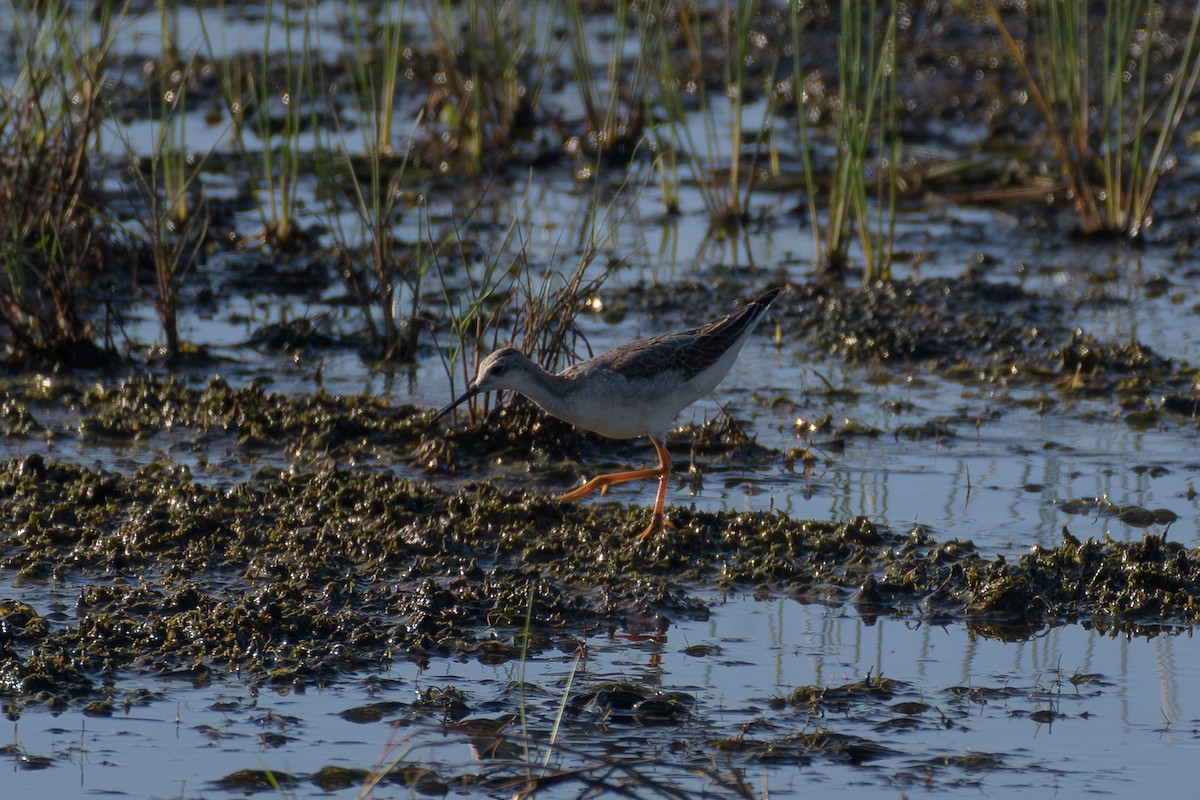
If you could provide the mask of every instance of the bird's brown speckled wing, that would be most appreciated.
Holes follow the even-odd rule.
[[[635,341],[612,349],[588,361],[570,368],[563,374],[599,367],[605,368],[631,379],[650,378],[669,370],[681,370],[686,382],[715,363],[767,309],[780,292],[780,287],[766,292],[750,303],[720,319],[694,328]]]

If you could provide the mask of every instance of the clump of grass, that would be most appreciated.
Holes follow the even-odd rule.
[[[789,3],[789,24],[792,41],[792,89],[797,108],[797,124],[799,139],[801,161],[806,193],[806,199],[814,252],[818,254],[819,260],[823,262],[821,237],[818,222],[816,178],[812,159],[811,144],[806,104],[807,96],[801,54],[803,20],[799,3]]]
[[[206,236],[208,224],[207,207],[198,191],[198,177],[205,159],[193,160],[187,150],[184,120],[187,96],[187,65],[182,63],[174,35],[174,16],[164,0],[158,0],[163,33],[161,61],[157,72],[162,79],[153,92],[149,112],[154,132],[151,152],[144,165],[120,127],[117,136],[124,138],[140,206],[136,224],[149,252],[154,277],[153,290],[148,294],[160,322],[164,339],[163,352],[169,360],[178,358],[181,352],[178,326],[179,292],[186,275],[195,263]],[[139,286],[138,259],[134,259],[134,286]]]
[[[419,195],[404,191],[404,181],[411,165],[415,133],[423,118],[419,112],[406,145],[395,147],[392,133],[405,2],[394,6],[370,10],[351,2],[348,20],[353,46],[347,50],[346,72],[352,77],[354,112],[362,143],[354,148],[344,135],[338,110],[330,106],[327,117],[332,124],[328,131],[318,131],[317,175],[325,207],[325,217],[343,279],[361,307],[372,342],[371,354],[383,361],[409,361],[415,356],[421,327],[416,321],[420,306],[423,277],[432,264],[430,249],[440,246],[428,241],[428,215]],[[404,211],[414,208],[418,214],[418,235],[414,243],[401,244],[394,233]],[[401,304],[407,301],[407,314]]]
[[[348,4],[348,20],[354,46],[347,54],[347,71],[354,79],[354,100],[359,119],[366,127],[364,146],[367,152],[387,156],[394,156],[393,132],[398,85],[401,77],[401,62],[405,48],[403,44],[403,26],[408,4],[403,0],[393,5],[365,8],[355,0]]]
[[[1199,5],[1193,9],[1186,28],[1167,24],[1173,10],[1153,0],[1105,0],[1098,23],[1099,35],[1094,37],[1091,12],[1098,4],[1077,0],[1023,4],[1028,39],[1023,47],[1015,38],[992,0],[986,0],[986,8],[1026,81],[1030,97],[1041,116],[1069,198],[1086,233],[1109,231],[1137,237],[1152,219],[1152,201],[1159,181],[1173,163],[1169,150],[1200,78]],[[1161,81],[1161,95],[1151,83]]]
[[[556,286],[553,272],[535,282],[518,223],[513,221],[492,255],[482,260],[477,269],[477,276],[465,275],[465,289],[452,295],[449,287],[450,281],[439,258],[435,263],[450,312],[449,328],[452,342],[446,352],[445,367],[453,389],[456,373],[463,386],[470,384],[480,360],[490,352],[509,342],[514,343],[533,360],[547,368],[561,368],[566,360],[575,355],[580,335],[575,321],[606,273],[585,282],[586,260],[561,284]],[[481,396],[469,401],[470,416],[475,417],[487,415],[491,397]],[[460,262],[466,270],[471,259],[460,249]]]
[[[105,58],[117,29],[108,3],[102,6],[98,24],[77,25],[67,4],[52,3],[35,7],[12,6],[18,75],[10,85],[0,88],[0,349],[12,357],[67,349],[91,340],[91,330],[81,306],[82,287],[101,264],[100,224],[93,210],[94,191],[91,164],[99,135]]]
[[[482,358],[502,345],[512,344],[544,368],[556,372],[589,351],[579,323],[585,311],[596,306],[602,286],[612,271],[609,264],[599,270],[593,267],[620,224],[619,192],[612,202],[583,222],[587,228],[581,253],[575,267],[567,274],[552,268],[540,270],[530,261],[517,214],[491,255],[480,262],[474,277],[467,266],[470,262],[461,237],[457,236],[461,264],[466,271],[464,289],[454,291],[441,258],[434,260],[450,316],[451,343],[443,351],[443,362],[453,390],[455,383],[469,385]],[[490,395],[480,395],[467,402],[472,419],[488,414]],[[528,413],[516,413],[505,420],[516,428],[526,427],[536,413],[528,406]]]
[[[595,36],[596,21],[585,19],[583,0],[568,0],[565,9],[574,85],[578,90],[584,116],[582,132],[567,141],[568,154],[584,154],[597,157],[620,155],[628,159],[639,144],[643,133],[643,106],[649,67],[647,55],[653,28],[654,12],[643,13],[625,0],[618,0],[612,4],[610,23],[613,37],[608,46],[608,57],[604,62],[602,79],[597,79],[597,65],[590,42]],[[624,58],[630,17],[643,21],[638,25],[639,41],[634,62],[629,66]]]
[[[757,164],[772,129],[777,97],[771,84],[780,49],[770,52],[768,35],[752,31],[754,20],[762,21],[766,12],[759,3],[740,3],[718,15],[721,54],[719,92],[712,92],[706,82],[704,24],[698,5],[690,18],[686,7],[664,2],[656,6],[656,14],[675,19],[688,55],[682,70],[677,69],[663,25],[657,25],[656,78],[664,119],[653,120],[652,140],[667,210],[678,211],[678,178],[674,173],[681,156],[690,171],[694,185],[702,197],[714,232],[742,224],[748,219],[751,197],[756,185]],[[752,67],[763,70],[767,101],[756,129],[749,161],[745,152],[747,99],[752,89]],[[693,136],[686,107],[694,100],[699,110],[703,139]]]
[[[521,3],[510,0],[467,0],[463,2],[429,0],[427,11],[434,37],[431,53],[434,73],[432,87],[424,105],[425,122],[430,126],[429,146],[444,151],[438,167],[443,171],[450,170],[450,153],[459,155],[469,174],[478,175],[483,171],[483,157],[490,152],[508,152],[516,142],[522,129],[536,112],[551,63],[553,25],[539,16],[545,11],[542,3]]]
[[[312,97],[316,67],[312,5],[304,4],[298,32],[293,24],[293,4],[284,1],[282,14],[277,11],[274,0],[268,0],[265,7],[266,33],[256,70],[248,68],[243,57],[229,55],[227,43],[222,39],[220,53],[200,14],[201,31],[211,60],[216,64],[235,145],[251,175],[254,187],[253,194],[262,229],[243,241],[263,243],[286,251],[303,242],[303,233],[299,225],[301,168],[304,157],[302,135],[313,113]],[[273,33],[277,27],[282,30],[285,42],[282,55],[273,54]],[[217,0],[216,12],[224,15],[224,0]],[[249,140],[249,134],[258,140],[256,149]],[[297,35],[301,38],[298,47],[292,39]]]
[[[506,230],[493,255],[483,259],[475,271],[468,268],[472,261],[461,238],[458,237],[457,262],[464,272],[462,290],[453,291],[446,258],[435,258],[434,263],[444,300],[449,310],[449,331],[452,340],[448,347],[438,347],[451,389],[460,381],[463,386],[469,385],[485,349],[495,350],[502,335],[501,330],[505,305],[514,270],[522,268],[518,262],[501,263],[501,254],[509,250],[509,243],[518,233],[515,219]],[[468,408],[471,415],[486,413],[489,397],[481,396],[469,401]],[[474,358],[467,357],[473,348],[478,350]]]
[[[895,167],[899,150],[895,113],[896,77],[896,7],[892,1],[881,26],[879,4],[874,0],[841,0],[841,25],[837,41],[839,94],[834,113],[836,160],[829,195],[824,247],[818,250],[822,269],[839,274],[846,268],[852,225],[862,251],[866,281],[890,276],[896,197]],[[878,159],[874,222],[867,178],[868,160],[873,153]],[[800,108],[799,118],[803,127],[805,110]]]

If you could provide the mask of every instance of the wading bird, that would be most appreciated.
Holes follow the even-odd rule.
[[[635,341],[614,348],[553,375],[513,348],[507,347],[491,353],[480,364],[475,379],[464,393],[431,418],[431,425],[468,399],[488,391],[513,390],[525,396],[546,412],[577,427],[617,440],[648,436],[657,451],[659,466],[597,476],[574,490],[555,497],[560,501],[575,501],[599,490],[603,496],[609,486],[630,481],[654,478],[660,479],[651,522],[638,538],[646,537],[671,524],[664,519],[664,506],[672,462],[663,440],[679,412],[712,391],[727,374],[753,329],[782,290],[775,287],[727,316],[701,326]]]

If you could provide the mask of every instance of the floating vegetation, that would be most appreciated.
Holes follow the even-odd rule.
[[[160,463],[124,476],[30,458],[0,468],[0,567],[27,579],[83,580],[76,618],[68,625],[50,623],[25,604],[7,602],[0,618],[0,684],[5,694],[56,703],[95,698],[97,676],[129,671],[197,676],[232,669],[269,684],[304,684],[386,664],[391,659],[456,654],[490,660],[519,657],[520,648],[492,646],[521,629],[532,590],[535,623],[526,647],[536,650],[600,624],[626,623],[649,614],[704,618],[708,606],[679,587],[691,583],[767,589],[844,603],[859,589],[855,602],[873,613],[916,618],[936,607],[940,618],[992,625],[1036,626],[1083,619],[1108,630],[1200,620],[1200,553],[1154,534],[1130,543],[1065,538],[1057,548],[1036,548],[1013,563],[982,558],[968,542],[938,543],[917,529],[898,534],[861,519],[838,523],[795,520],[776,514],[722,514],[676,509],[676,528],[642,543],[630,535],[644,511],[611,504],[565,507],[535,493],[503,494],[483,484],[451,495],[386,473],[263,471],[250,481],[223,487],[199,484],[183,469]],[[684,714],[680,700],[614,686],[580,697],[578,710],[650,720]],[[812,687],[788,701],[823,705],[891,695],[894,683],[882,676],[836,689]],[[457,689],[429,689],[419,703],[451,720],[467,713]]]
[[[1140,341],[1105,342],[1079,328],[1065,325],[1070,313],[1065,303],[1012,284],[988,282],[970,277],[878,282],[851,289],[811,283],[798,288],[799,298],[790,300],[797,308],[798,333],[818,346],[851,362],[914,364],[936,369],[954,380],[1011,384],[1044,384],[1064,397],[1115,399],[1129,425],[1143,428],[1168,422],[1184,422],[1196,419],[1195,386],[1200,385],[1200,369],[1164,356]],[[897,437],[942,439],[954,434],[944,420],[897,429]]]

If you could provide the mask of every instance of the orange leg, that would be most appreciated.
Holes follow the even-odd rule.
[[[664,518],[664,508],[666,493],[668,487],[672,463],[669,453],[663,444],[653,439],[651,440],[659,454],[661,473],[651,524],[639,534],[638,539],[645,539],[665,527],[675,527]]]
[[[661,476],[661,468],[647,468],[632,471],[602,475],[595,477],[576,489],[557,496],[553,499],[564,502],[578,500],[599,490],[602,496],[606,493],[608,487],[620,483],[657,477]]]
[[[664,518],[664,507],[672,463],[669,453],[663,444],[656,439],[651,439],[659,458],[659,465],[655,467],[597,476],[576,489],[556,497],[556,500],[566,502],[580,499],[597,491],[604,495],[609,486],[631,481],[659,477],[659,485],[651,524],[638,536],[643,539],[664,527],[673,527]]]

